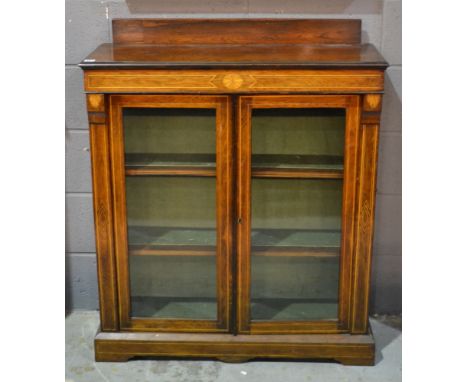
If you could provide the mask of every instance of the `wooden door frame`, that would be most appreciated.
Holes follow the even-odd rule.
[[[131,331],[209,332],[229,332],[231,324],[232,288],[231,268],[232,258],[232,167],[232,104],[230,96],[214,95],[109,95],[109,126],[110,160],[112,175],[114,230],[118,307],[120,330]],[[141,318],[130,317],[130,290],[127,233],[124,151],[122,112],[123,107],[176,108],[203,108],[216,109],[216,187],[217,261],[217,320],[163,319]]]
[[[361,95],[251,95],[239,97],[237,125],[237,195],[236,204],[237,228],[236,232],[237,248],[237,324],[238,332],[244,334],[305,333],[338,333],[350,331],[352,300],[353,254],[355,239],[356,182],[358,155],[361,106]],[[338,320],[305,321],[250,322],[250,249],[251,209],[251,113],[253,108],[346,108],[346,119],[342,211],[342,232],[341,245]]]

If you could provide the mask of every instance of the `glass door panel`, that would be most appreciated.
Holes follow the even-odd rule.
[[[175,177],[161,176],[155,177],[145,176],[139,177],[127,176],[126,184],[129,263],[130,273],[131,316],[138,317],[201,319],[216,320],[217,315],[216,280],[216,178],[206,177]]]
[[[254,176],[256,169],[272,168],[281,169],[300,169],[333,170],[338,172],[343,170],[343,154],[345,115],[345,109],[253,109],[252,114],[252,170]]]
[[[141,170],[155,170],[166,171],[197,168],[214,171],[216,164],[216,109],[187,109],[177,108],[173,109],[143,108],[124,108],[123,113],[125,156],[125,166],[130,172]]]
[[[341,214],[342,180],[332,180],[253,178],[252,183],[251,263],[251,320],[296,320],[338,319],[339,258],[341,241]]]
[[[350,259],[349,250],[344,249],[343,216],[346,165],[354,163],[346,160],[345,140],[356,127],[351,116],[356,115],[358,97],[348,96],[241,96],[241,129],[239,141],[240,152],[249,157],[248,166],[240,166],[238,181],[249,191],[241,203],[240,215],[248,218],[239,226],[238,233],[240,245],[239,268],[241,283],[239,302],[240,310],[239,319],[241,332],[288,332],[341,331],[346,325],[345,308],[347,296],[345,285],[348,281],[341,271],[342,265]]]
[[[227,274],[230,258],[229,243],[218,239],[229,227],[228,214],[217,191],[225,191],[229,174],[225,169],[229,152],[220,152],[217,142],[230,136],[230,126],[228,97],[190,96],[111,96],[111,103],[115,120],[113,134],[116,142],[120,136],[122,143],[120,149],[114,156],[115,167],[122,175],[123,207],[118,203],[117,224],[124,224],[126,231],[126,241],[119,244],[123,247],[117,255],[129,265],[118,268],[123,304],[121,322],[125,329],[156,329],[182,331],[227,331],[229,318]]]

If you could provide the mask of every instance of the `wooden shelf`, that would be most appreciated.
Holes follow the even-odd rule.
[[[330,257],[336,257],[340,255],[340,247],[335,248],[327,247],[284,247],[268,247],[252,246],[251,252],[252,256],[285,257],[321,257],[325,258]]]
[[[216,231],[211,229],[148,227],[134,226],[128,228],[129,255],[187,256],[214,256],[216,252]],[[341,231],[288,230],[276,229],[253,229],[251,243],[253,256],[292,256],[301,257],[305,256],[322,257],[334,257],[340,255]]]
[[[133,256],[216,256],[216,247],[188,246],[180,246],[176,245],[172,246],[142,245],[131,245],[129,248],[129,254]],[[252,256],[285,257],[336,257],[340,255],[340,248],[332,248],[282,247],[260,247],[252,246]]]
[[[280,154],[276,155],[257,154],[252,156],[252,177],[259,177],[299,178],[320,178],[339,179],[343,178],[343,157],[337,156],[315,155],[284,155]]]
[[[201,256],[216,256],[216,246],[187,246],[181,245],[163,246],[148,244],[150,245],[129,245],[129,254],[133,256]]]
[[[252,154],[252,167],[286,168],[308,169],[309,168],[335,170],[343,170],[343,156],[327,155],[294,155],[276,154],[272,155],[268,154]]]
[[[316,179],[343,179],[343,170],[333,170],[317,169],[313,168],[309,169],[285,168],[270,168],[266,167],[264,168],[252,168],[252,177],[259,178],[293,178]]]
[[[129,153],[125,155],[125,171],[126,175],[180,175],[203,176],[216,176],[216,158],[215,154],[145,154]]]
[[[147,167],[136,168],[130,169],[126,169],[125,174],[128,176],[136,176],[159,175],[180,175],[195,176],[212,177],[216,176],[216,168],[201,168],[194,166],[149,166]]]
[[[312,178],[339,179],[343,178],[343,158],[336,156],[304,155],[260,155],[252,155],[252,177],[304,178]],[[209,177],[216,176],[216,159],[215,154],[132,154],[126,154],[125,174],[131,176],[162,175],[176,175],[205,176]]]

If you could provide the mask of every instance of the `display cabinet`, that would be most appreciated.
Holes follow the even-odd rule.
[[[122,361],[134,357],[206,357],[235,362],[258,358],[332,359],[346,364],[373,365],[374,344],[368,320],[368,309],[379,121],[386,63],[372,45],[361,43],[361,20],[294,20],[276,19],[182,20],[133,19],[113,21],[113,43],[102,45],[79,65],[83,68],[90,132],[101,327],[95,339],[95,356],[97,361]]]

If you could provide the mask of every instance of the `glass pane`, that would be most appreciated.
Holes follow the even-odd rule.
[[[146,166],[196,166],[215,167],[216,117],[216,109],[168,109],[146,108],[125,108],[123,114],[126,168],[140,168]]]
[[[131,309],[131,316],[167,319],[202,319],[217,320],[216,257],[216,178],[191,176],[140,176],[126,176],[127,221]],[[215,149],[216,125],[215,110],[195,109],[133,109],[124,109],[125,166],[132,168],[175,167],[183,165],[187,167],[205,165],[215,167]]]
[[[339,275],[339,264],[341,241],[342,179],[315,179],[312,175],[306,179],[300,179],[266,178],[256,178],[253,170],[251,211],[252,217],[251,248],[251,320],[308,321],[338,318]],[[345,109],[254,109],[252,115],[252,167],[263,167],[276,168],[286,172],[297,168],[315,170],[331,169],[342,172],[345,124]]]
[[[131,294],[132,316],[171,318],[216,319],[216,279],[215,178],[187,177],[127,177],[126,181]]]
[[[251,291],[251,319],[256,320],[313,320],[337,318],[340,244],[341,238],[341,212],[342,180],[252,179]]]
[[[254,109],[252,113],[252,167],[301,168],[334,169],[343,170],[343,154],[345,119],[345,109]]]

